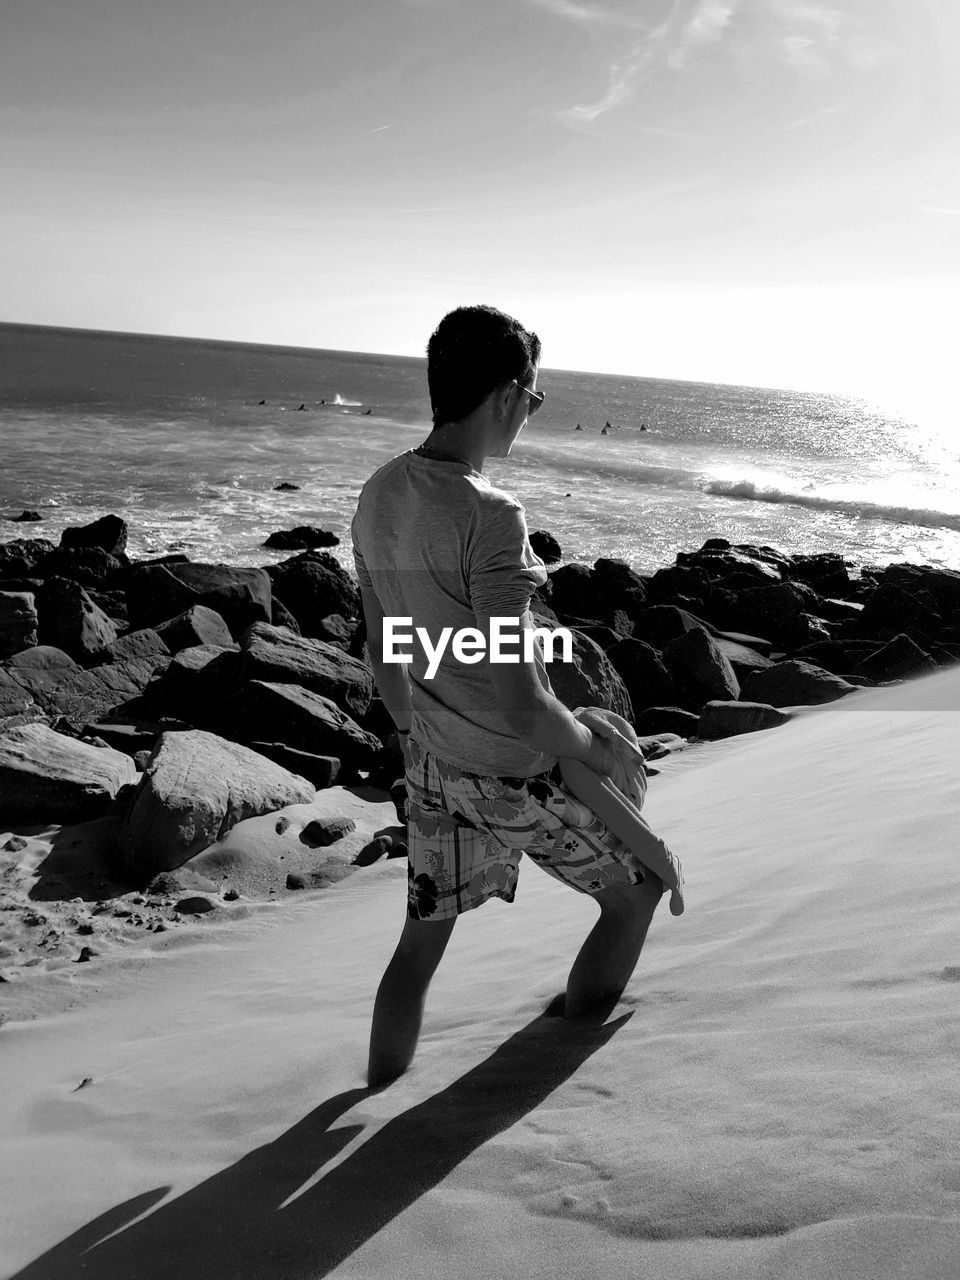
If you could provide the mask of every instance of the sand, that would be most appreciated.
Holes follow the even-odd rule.
[[[153,938],[149,955],[118,950],[69,974],[75,1005],[0,1027],[4,1087],[0,1099],[0,1274],[31,1280],[295,1277],[656,1277],[660,1280],[954,1279],[960,1271],[960,770],[960,672],[948,672],[802,712],[782,728],[697,747],[659,762],[644,813],[685,863],[687,912],[674,919],[663,901],[626,994],[603,1026],[577,1025],[545,1014],[595,913],[594,905],[524,862],[515,904],[492,902],[460,919],[429,995],[420,1049],[409,1073],[376,1094],[363,1087],[369,1022],[376,985],[404,923],[405,863],[383,861],[336,884],[237,918]],[[390,821],[372,806],[372,827]]]

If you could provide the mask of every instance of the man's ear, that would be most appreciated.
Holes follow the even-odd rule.
[[[507,415],[510,409],[510,399],[515,389],[512,380],[504,383],[493,392],[493,402],[496,419],[501,422]]]

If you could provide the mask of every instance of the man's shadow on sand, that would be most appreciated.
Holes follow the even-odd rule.
[[[359,1087],[330,1098],[283,1135],[149,1214],[171,1189],[163,1186],[112,1208],[17,1273],[11,1280],[162,1280],[183,1276],[201,1276],[206,1280],[243,1280],[255,1276],[279,1280],[326,1275],[447,1175],[480,1146],[521,1119],[564,1083],[633,1016],[629,1013],[604,1025],[616,1001],[587,1018],[566,1021],[560,1016],[562,996],[543,1013],[512,1036],[487,1059],[438,1094],[386,1123],[373,1137],[284,1208],[284,1204],[363,1130],[362,1124],[331,1128],[340,1116],[377,1091]]]

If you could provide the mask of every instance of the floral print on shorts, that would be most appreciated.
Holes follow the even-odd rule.
[[[638,884],[644,879],[643,865],[584,803],[575,798],[562,784],[559,768],[527,779],[470,774],[426,749],[409,737],[409,763],[405,772],[408,861],[408,914],[415,919],[438,920],[450,918],[481,905],[492,896],[511,903],[515,898],[521,858],[524,853],[546,872],[582,893],[593,894],[613,884]]]

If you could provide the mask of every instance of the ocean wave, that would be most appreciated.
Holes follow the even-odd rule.
[[[857,498],[845,498],[812,492],[783,489],[776,486],[765,486],[746,479],[734,480],[714,479],[702,484],[703,491],[716,496],[835,512],[859,518],[960,531],[960,512],[879,503]]]

